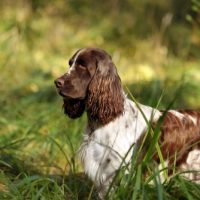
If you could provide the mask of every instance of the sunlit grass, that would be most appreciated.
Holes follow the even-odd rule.
[[[123,81],[136,99],[146,104],[156,106],[162,93],[163,97],[158,108],[166,108],[174,97],[179,86],[184,85],[172,106],[200,108],[199,77],[199,60],[186,60],[167,55],[166,47],[160,46],[154,47],[154,39],[137,40],[133,38],[123,37],[125,41],[110,38],[112,31],[104,33],[112,25],[112,21],[102,20],[100,24],[95,22],[92,26],[82,24],[81,30],[77,31],[77,19],[71,21],[49,14],[51,7],[44,12],[34,14],[25,5],[22,9],[12,7],[2,10],[2,16],[0,24],[0,104],[0,199],[95,199],[97,196],[94,185],[83,175],[81,166],[77,157],[77,153],[86,121],[86,115],[77,120],[71,120],[64,116],[62,109],[62,100],[57,94],[53,83],[54,79],[64,73],[67,67],[67,60],[77,49],[86,46],[98,46],[108,50],[117,66]],[[161,183],[159,178],[159,170],[155,163],[150,163],[151,153],[148,153],[145,162],[138,165],[134,159],[129,174],[124,175],[126,169],[122,168],[117,175],[113,187],[108,194],[109,199],[155,199],[198,199],[200,192],[199,185],[187,181],[177,174],[167,182]],[[131,41],[130,48],[122,44]],[[149,174],[148,179],[145,174],[147,169]],[[155,137],[151,148],[155,146]],[[152,180],[155,184],[149,184]]]

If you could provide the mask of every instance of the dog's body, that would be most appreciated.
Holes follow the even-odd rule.
[[[58,79],[55,82],[59,92],[64,98],[64,106],[65,112],[69,117],[74,118],[80,117],[85,110],[87,112],[88,120],[88,124],[84,136],[83,142],[80,148],[80,157],[84,167],[85,172],[95,183],[102,195],[105,193],[116,171],[122,163],[125,165],[130,163],[133,151],[137,149],[149,126],[149,122],[154,127],[160,118],[164,115],[160,129],[161,133],[159,141],[163,156],[169,164],[176,160],[176,164],[180,169],[193,170],[200,170],[200,151],[199,147],[200,135],[200,113],[193,111],[177,111],[171,110],[165,113],[150,107],[139,104],[138,105],[127,98],[121,86],[121,82],[115,66],[112,61],[110,56],[104,51],[96,48],[86,48],[78,51],[70,60],[70,68],[69,72]],[[198,180],[200,175],[194,173],[187,176],[188,178]],[[155,155],[154,160],[158,159]]]
[[[123,165],[127,165],[130,163],[133,152],[137,147],[137,142],[143,135],[148,126],[142,114],[134,103],[125,97],[124,108],[124,113],[111,122],[103,126],[99,126],[89,124],[84,135],[84,139],[82,144],[80,148],[79,154],[86,174],[94,181],[98,188],[101,193],[105,193],[105,192],[117,170],[123,162]],[[147,120],[150,120],[153,109],[147,106],[139,105],[145,113]],[[155,120],[159,119],[160,114],[159,112],[155,112],[154,119]]]

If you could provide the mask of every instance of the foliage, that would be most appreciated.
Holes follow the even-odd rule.
[[[148,0],[142,1],[131,0],[119,1],[115,0],[105,1],[79,0],[75,1],[31,0],[6,0],[0,2],[0,10],[1,14],[0,25],[0,127],[0,199],[95,199],[97,195],[92,183],[81,173],[82,169],[76,155],[86,120],[85,116],[77,120],[70,120],[63,115],[61,98],[57,95],[54,87],[53,80],[65,72],[68,58],[80,47],[89,46],[98,46],[110,52],[117,67],[123,83],[140,102],[157,107],[160,96],[164,96],[158,108],[166,108],[175,97],[173,107],[183,107],[200,108],[200,72],[199,68],[200,60],[199,56],[200,49],[199,10],[199,1],[194,1],[194,8],[189,0],[181,1]],[[119,187],[114,187],[115,194],[111,189],[110,198],[121,199],[128,197],[135,199],[143,198],[148,199],[197,199],[200,193],[199,185],[193,184],[182,178],[177,174],[164,185],[157,180],[158,170],[150,161],[144,165],[135,166],[129,176],[116,177]],[[146,168],[150,169],[150,179],[154,181],[154,186],[149,184],[145,178],[144,172]],[[186,19],[187,13],[192,19],[189,23]],[[120,173],[123,175],[123,168]]]

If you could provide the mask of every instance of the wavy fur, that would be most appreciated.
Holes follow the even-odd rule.
[[[65,99],[64,102],[63,106],[64,110],[64,113],[70,117],[70,118],[74,119],[80,117],[83,113],[85,109],[85,105],[84,100],[74,99]]]
[[[121,83],[119,76],[115,74],[108,74],[103,76],[99,71],[90,84],[88,90],[88,95],[86,103],[88,114],[89,120],[96,121],[97,121],[102,124],[106,124],[113,120],[121,114],[123,113],[123,111],[124,99],[122,90]]]

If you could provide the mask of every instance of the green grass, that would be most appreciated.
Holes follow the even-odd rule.
[[[115,24],[112,23],[115,18],[115,14],[109,15],[107,20],[102,18],[99,12],[97,17],[95,12],[91,11],[90,15],[95,18],[87,21],[88,8],[84,7],[80,10],[83,15],[78,14],[75,7],[70,9],[64,14],[61,1],[52,12],[52,5],[40,9],[35,13],[30,11],[29,5],[1,7],[0,32],[0,199],[47,199],[97,199],[97,194],[94,186],[82,172],[82,168],[77,157],[77,151],[80,144],[86,120],[86,116],[76,120],[71,120],[64,115],[62,109],[62,100],[57,94],[53,83],[54,79],[66,71],[67,61],[74,51],[83,46],[98,46],[108,50],[117,66],[124,85],[128,87],[135,98],[140,102],[156,107],[162,94],[163,96],[158,108],[166,108],[175,99],[172,107],[200,109],[200,72],[199,68],[200,59],[195,57],[190,59],[183,56],[189,51],[187,47],[181,49],[183,44],[181,42],[180,55],[176,56],[165,53],[167,47],[162,44],[157,45],[157,39],[151,36],[142,38],[137,36],[135,29],[127,28],[127,30],[119,29],[119,25],[124,19],[132,17],[125,12],[121,15],[121,20]],[[152,140],[152,144],[144,161],[138,165],[134,156],[129,173],[124,175],[126,167],[124,167],[117,173],[113,187],[107,195],[107,199],[145,199],[149,200],[160,199],[199,199],[200,193],[200,186],[184,179],[175,172],[172,178],[161,184],[159,177],[159,170],[155,163],[151,162],[152,151],[156,144],[158,130]],[[173,31],[174,25],[168,34],[173,34],[172,40],[180,41]],[[188,34],[189,29],[182,25],[183,32]],[[88,23],[82,23],[83,16]],[[138,27],[139,32],[145,29]],[[76,30],[80,24],[80,30]],[[149,175],[145,176],[147,170]],[[128,37],[123,37],[125,33]],[[97,18],[99,23],[95,22]]]

